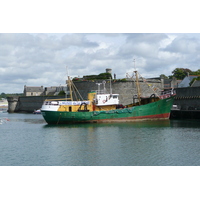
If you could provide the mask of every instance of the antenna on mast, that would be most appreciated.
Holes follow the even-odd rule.
[[[133,59],[134,64],[134,68],[136,72],[135,62],[135,59]]]
[[[138,73],[135,66],[135,59],[133,59],[134,65],[134,67],[135,71],[134,71],[136,78],[136,84],[137,92],[138,94],[137,93],[138,101],[139,105],[141,105],[141,93],[140,89],[139,80]]]

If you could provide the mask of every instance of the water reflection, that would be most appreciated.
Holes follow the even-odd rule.
[[[162,121],[144,121],[128,123],[114,123],[92,124],[82,124],[60,125],[44,125],[43,127],[48,133],[60,138],[57,142],[57,146],[65,146],[69,149],[65,153],[65,159],[69,161],[73,165],[93,165],[105,165],[109,166],[120,165],[128,165],[153,166],[157,165],[161,166],[172,165],[190,165],[200,164],[200,138],[198,121],[185,122],[183,121],[176,121],[164,120]],[[192,128],[195,124],[196,128]]]
[[[170,120],[170,123],[171,127],[180,127],[178,128],[183,127],[187,127],[196,128],[200,128],[200,120],[198,119],[194,120],[196,119],[191,119],[193,120]]]
[[[82,124],[84,123],[76,124],[65,124],[51,125],[47,124],[42,127],[47,128],[55,127],[59,128],[75,128],[80,127],[84,128],[101,127],[124,127],[128,128],[131,127],[138,128],[142,128],[147,127],[145,128],[156,127],[170,127],[170,120],[153,120],[151,121],[138,121],[132,122],[114,123],[90,123]]]
[[[200,165],[200,124],[198,120],[173,120],[151,121],[144,121],[121,123],[82,124],[56,125],[47,125],[41,116],[28,114],[6,114],[10,121],[1,127],[0,136],[0,165],[49,165],[64,166],[68,165],[73,166],[103,166],[112,166],[116,165],[125,166],[133,166],[140,165],[144,166],[175,165]]]
[[[165,128],[170,128],[170,120],[164,120],[162,121],[144,121],[128,123],[116,123],[82,124],[56,125],[44,125],[43,127],[46,133],[46,137],[53,137],[52,143],[57,146],[64,147],[68,149],[65,153],[65,159],[69,161],[73,165],[88,165],[141,165],[139,164],[146,165],[152,158],[151,154],[157,154],[158,149],[160,148],[164,137],[160,132]]]

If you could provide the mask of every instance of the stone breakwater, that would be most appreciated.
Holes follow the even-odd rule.
[[[44,96],[23,96],[19,97],[9,97],[7,98],[8,102],[8,112],[11,113],[15,112],[18,113],[22,112],[29,113],[33,113],[34,110],[40,109],[45,99],[55,99],[62,98],[64,97],[52,96],[48,97]]]

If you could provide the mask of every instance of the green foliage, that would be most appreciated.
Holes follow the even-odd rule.
[[[199,69],[196,71],[191,71],[190,69],[184,68],[177,68],[172,71],[172,75],[170,75],[167,77],[166,75],[162,74],[161,73],[160,78],[167,79],[172,79],[174,77],[179,80],[183,80],[188,74],[189,72],[189,75],[194,75],[199,76],[200,74],[200,69]]]
[[[173,77],[174,77],[180,80],[184,79],[185,76],[187,76],[187,73],[191,73],[192,71],[190,69],[184,68],[176,68],[176,69],[172,71]]]
[[[109,73],[101,73],[95,78],[100,79],[110,79],[111,78],[112,80],[112,75]]]
[[[3,92],[0,94],[0,99],[3,98],[5,98],[13,96],[22,96],[24,94],[20,93],[7,94]]]
[[[192,75],[200,75],[200,69],[196,70],[198,71],[193,71],[189,74]]]
[[[7,97],[5,93],[1,93],[0,96],[0,98],[6,98]]]
[[[81,79],[77,77],[75,77],[71,80],[74,81],[80,81]]]
[[[64,96],[66,94],[65,91],[60,91],[58,95],[59,96]]]
[[[167,77],[170,79],[172,79],[174,77],[171,75]]]
[[[165,76],[167,75],[161,74],[160,77],[162,79],[169,79],[169,77]]]
[[[83,77],[84,81],[85,79],[88,80],[93,80],[97,79],[97,76],[99,75],[88,75],[86,76]]]
[[[76,78],[78,77],[73,78],[73,81],[77,81],[90,80],[97,80],[102,79],[100,80],[105,79],[110,79],[111,78],[112,80],[112,75],[109,73],[101,73],[98,75],[87,75],[82,77],[84,78]]]
[[[128,80],[125,78],[123,79],[119,79],[116,81],[121,82],[126,82]]]

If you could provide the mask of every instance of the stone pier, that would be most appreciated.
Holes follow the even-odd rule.
[[[18,102],[18,98],[20,97],[7,97],[8,105],[8,111],[9,113],[13,113],[17,110],[16,109]]]
[[[65,98],[62,96],[28,96],[22,96],[18,97],[9,97],[7,98],[8,104],[8,112],[11,113],[24,113],[33,113],[33,111],[41,108],[43,103],[45,99],[54,99]]]

